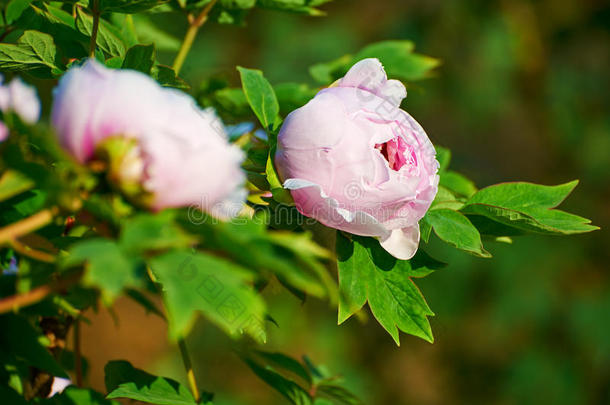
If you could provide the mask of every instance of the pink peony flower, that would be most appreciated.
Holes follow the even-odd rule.
[[[275,160],[284,187],[290,189],[297,208],[303,215],[314,218],[327,226],[359,235],[377,237],[383,247],[396,258],[408,260],[417,252],[419,240],[419,220],[424,216],[436,194],[439,180],[435,149],[422,128],[409,114],[399,108],[401,102],[406,96],[406,88],[398,81],[388,79],[381,63],[376,59],[365,59],[355,64],[346,75],[332,86],[319,92],[308,104],[292,112],[286,119],[278,136],[278,145]]]
[[[25,84],[20,78],[16,78],[6,85],[0,85],[0,109],[5,113],[11,111],[16,113],[25,123],[34,124],[40,119],[41,107],[35,87]],[[3,80],[0,77],[0,82]]]
[[[16,78],[6,85],[0,85],[0,110],[4,113],[13,112],[17,114],[25,123],[32,124],[36,123],[40,119],[41,106],[35,88],[25,83],[20,78]],[[9,129],[4,122],[0,121],[0,143],[9,137]],[[0,83],[4,80],[0,74]]]
[[[244,156],[238,148],[228,143],[224,127],[213,111],[200,109],[191,97],[180,91],[162,87],[149,77],[136,71],[109,69],[90,59],[84,66],[71,68],[62,78],[54,93],[52,121],[62,144],[82,163],[92,159],[103,142],[114,139],[133,140],[133,146],[121,156],[118,172],[119,182],[135,182],[152,195],[151,206],[155,209],[183,206],[197,206],[217,216],[224,217],[235,215],[241,208],[246,195],[243,185],[245,178],[240,166]]]

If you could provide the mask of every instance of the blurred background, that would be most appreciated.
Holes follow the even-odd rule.
[[[342,326],[336,326],[336,312],[327,303],[311,300],[302,303],[276,286],[266,290],[271,314],[279,326],[270,325],[268,350],[284,351],[298,357],[305,355],[345,378],[345,382],[368,404],[450,405],[455,404],[610,404],[610,233],[610,52],[610,4],[604,1],[584,0],[398,0],[392,1],[338,0],[324,7],[328,15],[318,18],[256,10],[250,14],[244,27],[209,24],[204,26],[181,74],[197,91],[197,83],[221,71],[233,71],[236,65],[263,69],[270,82],[301,81],[313,84],[306,68],[356,51],[368,43],[388,39],[412,39],[418,52],[443,60],[436,76],[410,87],[406,108],[423,126],[434,143],[453,150],[452,168],[472,178],[479,187],[503,181],[522,180],[556,185],[577,178],[582,182],[565,204],[565,209],[592,219],[602,230],[589,234],[564,238],[528,237],[514,239],[513,246],[486,242],[493,259],[478,259],[433,243],[425,249],[452,265],[417,282],[437,316],[431,320],[436,340],[433,344],[402,334],[400,348],[374,320],[351,319]],[[120,300],[114,317],[103,309],[85,329],[83,351],[89,358],[89,380],[95,388],[103,389],[103,365],[110,359],[124,357],[143,369],[185,380],[177,349],[167,344],[163,322],[131,303]],[[282,404],[286,401],[256,378],[231,350],[234,344],[211,324],[200,322],[189,339],[200,384],[216,394],[215,404]],[[152,21],[179,39],[185,31],[182,17],[162,15]],[[169,64],[175,53],[167,51],[160,56]],[[237,74],[229,79],[238,86]]]

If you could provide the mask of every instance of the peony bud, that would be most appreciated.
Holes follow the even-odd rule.
[[[399,259],[410,259],[417,251],[419,240],[419,221],[425,214],[436,195],[439,179],[435,149],[422,128],[413,118],[399,107],[406,94],[406,88],[398,81],[388,79],[381,63],[376,59],[365,59],[355,64],[346,75],[332,86],[319,92],[308,104],[292,112],[286,119],[278,136],[278,144],[275,162],[285,188],[290,189],[297,208],[303,215],[314,218],[327,226],[359,235],[377,237],[388,252]]]
[[[245,196],[243,185],[245,178],[240,166],[244,154],[238,148],[228,143],[223,125],[212,110],[201,110],[191,97],[178,90],[162,87],[149,77],[136,71],[109,69],[90,59],[85,65],[71,68],[62,78],[54,93],[52,121],[63,146],[83,163],[101,155],[109,159],[109,177],[125,190],[133,190],[135,184],[148,196],[143,200],[154,209],[195,205],[214,215],[222,217],[234,215],[241,209]]]

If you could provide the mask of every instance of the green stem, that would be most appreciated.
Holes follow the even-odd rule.
[[[191,48],[201,26],[207,21],[208,15],[212,8],[216,4],[217,0],[212,0],[200,13],[195,19],[192,15],[189,15],[189,27],[173,64],[174,71],[178,74],[182,67]]]
[[[191,391],[194,398],[197,403],[199,402],[201,397],[198,386],[196,380],[192,365],[188,350],[184,338],[179,338],[178,343],[182,358],[187,375],[188,383]]]
[[[100,18],[99,5],[99,0],[94,0],[92,10],[93,23],[92,30],[90,45],[90,57],[93,58],[95,57],[96,44],[99,27]]]

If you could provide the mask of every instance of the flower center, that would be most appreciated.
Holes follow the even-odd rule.
[[[398,171],[405,165],[416,165],[416,158],[412,148],[399,136],[384,143],[375,145],[375,147],[384,157],[388,161],[389,165],[392,170]]]

